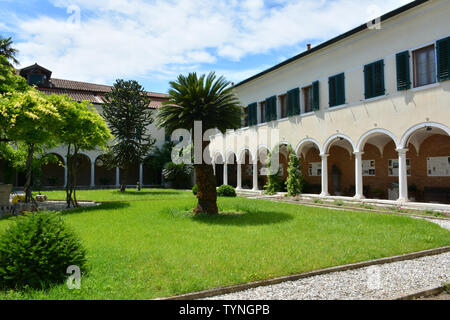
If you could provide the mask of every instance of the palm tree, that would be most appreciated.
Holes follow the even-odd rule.
[[[239,101],[235,95],[231,84],[222,76],[217,78],[214,72],[210,72],[207,76],[202,74],[199,78],[196,73],[191,73],[187,76],[179,75],[176,81],[170,82],[169,99],[160,109],[157,116],[157,123],[160,128],[165,128],[167,134],[171,134],[174,130],[179,129],[192,130],[195,138],[194,121],[202,121],[202,128],[201,137],[209,129],[217,129],[224,134],[227,129],[236,129],[240,127],[241,123],[241,107]],[[202,164],[194,164],[198,189],[197,195],[198,201],[197,207],[193,210],[196,213],[218,214],[217,202],[216,181],[214,174],[212,165],[202,161]],[[209,141],[202,141],[202,154],[209,144]],[[194,141],[194,147],[199,142]]]
[[[18,52],[18,50],[14,48],[11,47],[13,43],[12,39],[11,37],[7,38],[4,38],[0,37],[0,55],[4,56],[7,60],[11,62],[12,61],[15,65],[19,64],[18,60],[15,57]]]

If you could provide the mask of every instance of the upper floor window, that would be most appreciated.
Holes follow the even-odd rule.
[[[28,77],[28,81],[29,85],[40,85],[45,83],[46,77],[45,75],[41,74],[30,74]]]
[[[344,73],[342,73],[335,76],[330,77],[329,80],[329,106],[331,107],[340,105],[345,104],[345,78]]]
[[[435,48],[433,44],[429,46],[413,51],[414,79],[414,87],[418,87],[435,83],[436,81],[436,65]]]
[[[266,110],[266,106],[267,106],[265,101],[261,101],[263,102],[260,102],[260,123],[264,123],[267,122],[267,118],[266,115],[267,111]]]
[[[287,103],[286,94],[279,96],[280,110],[280,116],[282,119],[287,117]]]
[[[375,97],[385,95],[384,65],[384,60],[381,60],[364,66],[365,91],[365,98],[367,99]]]
[[[305,113],[312,112],[313,110],[313,100],[312,89],[312,85],[302,89],[304,104],[305,109]]]

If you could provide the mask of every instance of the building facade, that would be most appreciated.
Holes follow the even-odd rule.
[[[89,101],[95,108],[99,114],[102,114],[102,108],[106,93],[111,91],[111,86],[88,83],[76,81],[52,78],[52,71],[49,70],[37,64],[19,70],[21,76],[25,77],[30,85],[36,86],[36,89],[48,95],[55,94],[61,95],[65,94],[77,101]],[[107,170],[103,166],[102,157],[104,150],[94,150],[92,151],[81,151],[78,161],[79,165],[77,181],[80,187],[96,187],[119,186],[121,170],[117,168],[114,170]],[[63,187],[67,184],[66,157],[66,146],[60,146],[46,151],[57,156],[63,166],[55,164],[51,164],[44,166],[42,183],[43,187]],[[154,170],[151,165],[151,154],[148,158],[144,163],[134,165],[132,172],[128,173],[127,184],[136,185],[138,181],[143,185],[161,185],[161,173]],[[156,112],[161,107],[163,102],[168,100],[168,95],[154,92],[146,92],[151,100],[149,107]],[[167,140],[164,130],[157,128],[153,122],[148,129],[151,131],[152,137],[156,139],[155,147],[161,147]],[[13,183],[16,187],[22,187],[25,183],[25,178],[24,174],[18,172],[14,172]]]
[[[303,175],[307,183],[305,193],[318,194],[322,196],[349,196],[358,199],[371,198],[407,201],[450,203],[450,1],[446,0],[414,1],[381,17],[380,21],[363,25],[237,84],[234,90],[245,108],[242,128],[211,137],[210,149],[219,183],[236,185],[238,189],[261,190],[266,180],[264,154],[280,145],[280,176],[286,177],[288,144],[302,161]]]

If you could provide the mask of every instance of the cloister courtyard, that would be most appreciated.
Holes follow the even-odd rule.
[[[348,210],[336,210],[239,197],[235,198],[219,198],[220,215],[214,216],[196,215],[191,213],[196,200],[192,192],[167,189],[144,189],[139,192],[132,190],[122,193],[116,190],[87,190],[78,192],[78,200],[95,201],[102,204],[94,207],[74,209],[62,212],[63,219],[79,236],[87,248],[88,272],[81,277],[81,290],[69,290],[65,283],[53,286],[48,290],[8,291],[0,293],[0,299],[151,299],[260,280],[352,263],[450,245],[450,232],[430,222],[396,215]],[[0,232],[4,231],[17,218],[5,218],[0,221]],[[61,191],[50,191],[45,193],[51,199],[64,199],[65,193]]]

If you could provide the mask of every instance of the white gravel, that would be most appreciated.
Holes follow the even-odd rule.
[[[208,298],[212,300],[328,300],[356,300],[387,299],[404,295],[430,287],[437,286],[450,282],[450,252],[438,255],[430,256],[416,259],[373,266],[352,270],[331,273],[293,281],[286,282],[274,285],[259,287],[240,292]]]

